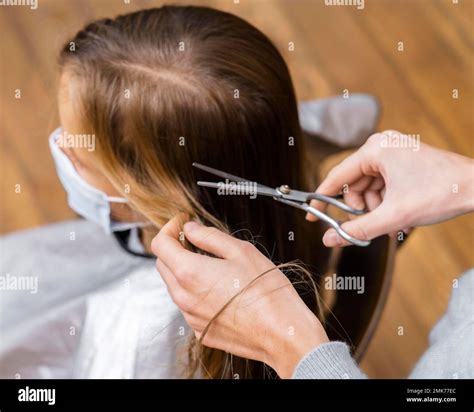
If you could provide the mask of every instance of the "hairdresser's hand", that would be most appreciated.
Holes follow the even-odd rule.
[[[351,220],[341,226],[354,237],[364,240],[369,240],[384,234],[395,234],[401,230],[406,231],[413,227],[434,224],[474,210],[473,172],[474,168],[472,159],[423,144],[395,131],[385,131],[371,136],[361,148],[332,169],[317,190],[320,194],[335,195],[342,191],[346,203],[355,208],[361,209],[367,208],[369,213],[355,218],[350,216]],[[349,245],[330,228],[323,237],[324,244],[328,247]],[[324,210],[325,205],[313,200],[312,205],[320,210]],[[317,220],[314,216],[308,214],[307,219],[311,221]]]
[[[202,343],[207,346],[220,349],[242,357],[262,361],[274,368],[281,378],[290,377],[297,363],[305,354],[318,345],[329,340],[317,317],[308,309],[284,274],[250,243],[236,239],[214,228],[206,227],[194,222],[184,224],[184,236],[195,246],[218,257],[209,257],[186,250],[178,239],[180,234],[180,217],[177,216],[165,225],[152,242],[152,250],[157,256],[157,268],[167,285],[171,297],[181,310],[187,322],[199,338],[204,334]],[[258,279],[242,293],[231,301],[233,297],[244,289],[254,279],[269,269],[273,269]],[[219,315],[219,311],[230,301],[229,305]],[[212,321],[211,325],[205,334],[205,327]]]

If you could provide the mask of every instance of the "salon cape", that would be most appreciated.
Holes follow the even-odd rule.
[[[170,298],[165,285],[155,268],[155,260],[130,254],[121,247],[114,236],[107,235],[97,226],[84,220],[74,220],[37,229],[19,232],[1,237],[0,242],[2,287],[0,291],[0,378],[180,378],[186,364],[185,345],[190,332],[181,314]],[[37,278],[37,290],[32,286]]]

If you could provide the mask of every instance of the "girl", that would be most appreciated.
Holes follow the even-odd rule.
[[[60,56],[61,77],[58,96],[61,127],[50,136],[50,145],[59,176],[67,192],[70,206],[87,220],[100,225],[108,234],[112,233],[129,254],[121,254],[116,244],[87,222],[63,224],[36,235],[45,254],[54,249],[54,258],[36,261],[41,292],[42,274],[48,272],[48,281],[64,288],[63,294],[51,287],[37,299],[28,300],[28,306],[41,315],[41,325],[34,326],[20,310],[8,320],[17,326],[15,334],[4,334],[2,376],[21,375],[25,377],[177,377],[184,376],[260,378],[275,375],[261,363],[238,358],[207,348],[192,350],[197,343],[186,346],[189,334],[181,316],[168,295],[164,284],[155,271],[153,258],[148,260],[151,240],[165,223],[179,212],[184,212],[206,224],[225,229],[239,238],[253,241],[276,263],[301,259],[314,274],[311,282],[295,285],[312,312],[321,315],[313,285],[328,266],[328,252],[320,246],[321,231],[319,226],[306,224],[303,213],[268,199],[221,195],[196,185],[196,181],[209,178],[191,166],[194,161],[271,186],[286,184],[303,190],[310,188],[303,179],[303,140],[291,78],[282,57],[266,36],[242,19],[227,13],[200,7],[163,7],[92,22],[65,44]],[[87,244],[63,241],[54,243],[47,239],[66,239],[64,233],[74,233],[74,239],[87,239]],[[9,239],[9,250],[24,249],[25,243],[17,236]],[[31,346],[17,345],[19,335],[34,342]],[[78,136],[92,137],[93,144],[81,145]],[[85,266],[68,264],[68,255]]]

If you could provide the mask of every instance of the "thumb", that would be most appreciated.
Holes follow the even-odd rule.
[[[392,212],[382,204],[372,211],[364,215],[343,223],[340,227],[354,238],[362,240],[371,240],[382,235],[399,230],[398,228]],[[322,240],[325,246],[330,247],[335,247],[351,245],[352,244],[339,236],[335,230],[331,227],[324,235]]]

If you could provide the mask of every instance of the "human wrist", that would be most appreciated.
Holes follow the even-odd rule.
[[[474,181],[473,177],[474,169],[474,161],[468,157],[438,149],[433,149],[437,155],[433,157],[438,161],[433,163],[433,172],[436,176],[432,183],[432,196],[429,205],[423,210],[418,211],[422,214],[418,218],[425,223],[421,225],[437,223],[451,219],[473,211],[474,209]]]
[[[267,359],[267,363],[276,371],[280,378],[286,379],[291,377],[299,361],[308,353],[323,343],[329,342],[327,335],[321,323],[313,313],[306,308],[306,312],[303,316],[299,317],[298,321],[289,326],[280,326],[284,323],[280,320],[279,324],[271,333],[271,338],[268,340],[269,344],[266,349]]]
[[[464,156],[460,156],[459,165],[459,181],[460,179],[459,188],[459,197],[456,203],[456,212],[460,215],[472,212],[474,211],[474,160]]]

